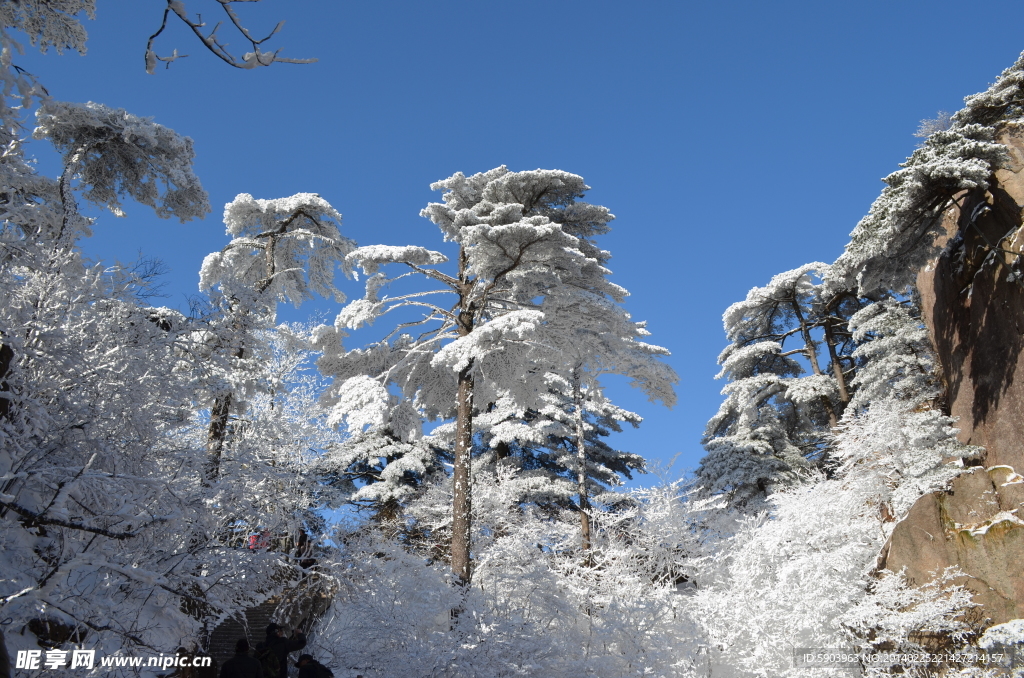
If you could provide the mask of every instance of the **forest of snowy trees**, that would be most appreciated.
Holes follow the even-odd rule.
[[[642,422],[605,391],[609,377],[623,378],[652,402],[673,407],[679,380],[643,323],[623,309],[627,291],[610,280],[602,239],[614,218],[609,208],[587,203],[584,178],[563,170],[457,172],[430,185],[439,196],[419,213],[440,230],[417,244],[358,244],[346,237],[339,209],[312,192],[270,199],[241,194],[222,208],[228,243],[202,260],[201,297],[188,314],[149,304],[158,269],[148,262],[112,267],[88,260],[79,244],[109,216],[84,217],[81,203],[116,214],[145,209],[184,223],[215,211],[193,170],[193,141],[151,120],[100,104],[58,102],[16,62],[22,47],[82,50],[86,36],[79,19],[94,10],[93,0],[0,1],[0,212],[0,614],[8,650],[89,648],[105,655],[201,652],[214,626],[268,599],[314,588],[331,598],[312,628],[310,650],[338,676],[546,676],[851,676],[849,667],[799,665],[793,658],[800,647],[890,653],[855,668],[862,675],[1006,676],[1005,667],[957,664],[910,669],[899,657],[925,650],[955,651],[1022,641],[1019,623],[987,628],[954,570],[923,584],[877,566],[879,551],[915,501],[975,465],[981,450],[958,442],[915,285],[915,273],[933,257],[941,216],[967,190],[986,186],[1007,156],[995,129],[1024,115],[1024,57],[928,135],[856,226],[843,256],[779,273],[724,311],[725,347],[719,358],[724,398],[702,441],[707,454],[693,476],[634,491],[623,484],[647,467],[643,456],[615,448],[613,433]],[[169,2],[163,21],[183,19],[223,61],[238,67],[276,66],[274,52],[230,53],[177,2]],[[333,299],[334,322],[281,323],[277,304]],[[47,143],[61,155],[63,171],[48,177],[32,161],[34,149]],[[339,286],[345,278],[360,281],[364,296],[347,301]],[[351,335],[372,326],[376,341],[351,347]],[[170,59],[151,38],[147,66]]]

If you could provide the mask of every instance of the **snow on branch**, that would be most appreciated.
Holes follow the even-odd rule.
[[[432,359],[432,365],[449,367],[453,372],[458,372],[470,364],[473,360],[482,358],[492,353],[509,350],[514,343],[526,342],[536,337],[545,315],[539,311],[527,310],[517,310],[498,317],[480,326],[470,333],[444,346]]]
[[[57,526],[86,532],[118,540],[130,539],[139,536],[141,530],[154,524],[165,522],[170,519],[165,517],[156,518],[135,530],[116,531],[80,522],[76,522],[46,515],[46,512],[35,512],[12,501],[0,501],[0,505],[27,519],[36,524]]]
[[[206,256],[200,275],[200,289],[208,289],[217,284],[231,288],[233,294],[266,293],[277,299],[290,301],[297,306],[315,294],[344,302],[345,296],[334,284],[336,269],[340,266],[345,274],[350,273],[345,256],[355,249],[355,243],[341,235],[340,226],[342,215],[317,194],[301,193],[285,198],[275,199],[256,199],[248,194],[240,194],[225,206],[224,217],[227,234],[235,236],[226,248]]]
[[[0,3],[0,25],[4,28],[10,27],[20,30],[29,36],[32,45],[37,46],[44,52],[51,46],[60,54],[67,48],[85,54],[86,31],[76,16],[84,12],[90,19],[95,19],[95,0],[19,0]]]
[[[231,5],[237,2],[258,2],[262,0],[214,0],[220,5],[232,27],[252,46],[252,51],[239,54],[231,53],[228,42],[223,42],[218,32],[224,22],[218,22],[211,28],[203,20],[201,14],[197,14],[195,19],[190,18],[184,2],[180,0],[167,0],[167,5],[164,10],[160,27],[148,40],[145,53],[146,72],[153,75],[158,62],[163,62],[168,66],[174,61],[189,55],[179,54],[176,48],[170,56],[159,56],[154,50],[154,42],[166,28],[168,19],[172,13],[182,21],[200,40],[208,50],[228,65],[242,69],[251,69],[276,63],[307,64],[317,62],[315,58],[294,59],[279,56],[282,48],[272,51],[263,51],[261,46],[279,32],[285,22],[281,20],[264,38],[256,38],[242,22]]]
[[[344,422],[351,433],[357,433],[367,429],[374,429],[383,425],[386,420],[390,397],[385,387],[378,381],[368,376],[360,375],[345,380],[336,391],[336,402],[327,421],[329,426],[336,426]]]
[[[33,136],[38,139],[48,139],[63,156],[65,168],[62,185],[75,175],[85,189],[83,196],[95,204],[109,209],[118,216],[125,216],[119,198],[126,196],[153,208],[160,218],[176,217],[183,223],[191,219],[201,218],[210,211],[207,194],[192,170],[194,155],[192,140],[146,118],[94,103],[78,104],[48,100],[37,113],[37,124]]]
[[[346,263],[360,267],[367,276],[377,274],[380,265],[391,263],[402,263],[415,267],[440,264],[448,261],[447,257],[439,252],[434,251],[418,246],[397,246],[374,245],[357,248],[346,256]]]

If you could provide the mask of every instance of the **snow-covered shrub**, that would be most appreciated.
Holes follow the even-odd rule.
[[[339,536],[344,545],[334,571],[343,587],[318,634],[317,649],[331,657],[336,676],[500,676],[602,677],[635,675],[690,676],[699,645],[699,626],[682,613],[680,591],[699,569],[715,535],[697,528],[699,516],[712,507],[684,502],[679,488],[671,486],[633,496],[634,506],[622,512],[595,512],[593,549],[579,550],[579,532],[572,515],[559,519],[521,506],[519,493],[510,483],[514,475],[507,469],[493,476],[481,475],[476,480],[473,584],[456,586],[441,552],[399,546],[377,527]],[[389,528],[407,534],[414,523],[419,534],[444,535],[450,523],[450,482],[445,482],[410,505],[406,523]]]
[[[963,466],[949,460],[974,455],[976,451],[957,442],[951,420],[932,410],[918,411],[904,402],[880,401],[865,412],[848,416],[834,441],[835,454],[843,463],[830,479],[820,477],[769,496],[770,511],[747,519],[698,577],[690,613],[704,622],[716,675],[770,676],[842,674],[842,670],[795,666],[792,655],[797,648],[872,648],[866,637],[884,638],[891,645],[907,647],[914,633],[929,631],[955,635],[965,630],[957,615],[970,605],[969,595],[954,586],[907,587],[895,573],[876,578],[876,558],[897,519],[902,518],[920,495],[943,487]]]

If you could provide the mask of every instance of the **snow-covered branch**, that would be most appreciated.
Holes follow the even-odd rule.
[[[252,46],[252,51],[241,54],[234,54],[228,48],[228,43],[222,41],[218,33],[222,24],[217,22],[211,29],[198,13],[195,19],[191,18],[183,0],[167,0],[167,4],[163,12],[160,26],[148,39],[145,52],[146,73],[154,74],[157,62],[164,62],[168,66],[177,59],[187,57],[187,54],[181,54],[175,49],[170,56],[159,56],[154,49],[155,41],[167,27],[168,18],[172,14],[182,21],[199,39],[205,48],[225,63],[235,68],[248,69],[279,63],[306,64],[317,62],[316,58],[286,58],[279,55],[283,48],[272,51],[264,51],[260,47],[279,32],[285,22],[281,20],[264,38],[256,38],[242,22],[231,5],[237,2],[258,2],[262,0],[214,0],[225,13],[230,23],[236,30]]]

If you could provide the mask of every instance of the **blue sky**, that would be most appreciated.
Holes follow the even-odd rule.
[[[165,305],[187,308],[186,295],[195,294],[202,257],[227,243],[219,212],[238,192],[271,199],[303,191],[319,193],[344,214],[344,233],[360,244],[440,246],[438,230],[417,212],[438,196],[428,185],[459,171],[473,173],[504,164],[514,170],[556,168],[581,174],[592,188],[587,200],[609,207],[617,218],[602,244],[612,252],[613,280],[632,292],[626,306],[636,319],[648,319],[654,342],[668,347],[681,380],[679,405],[670,411],[621,386],[611,386],[616,402],[645,416],[641,429],[620,435],[614,443],[664,465],[678,455],[672,476],[699,463],[703,428],[720,403],[715,360],[724,343],[720,316],[727,306],[780,272],[814,260],[833,261],[889,174],[914,150],[917,123],[941,110],[956,111],[965,96],[983,89],[1024,50],[1019,2],[987,1],[983,18],[956,2],[906,0],[838,2],[581,2],[565,0],[502,2],[270,0],[236,7],[255,33],[288,21],[270,45],[284,48],[283,56],[319,58],[319,63],[240,71],[216,61],[182,25],[171,24],[157,48],[192,55],[150,76],[143,71],[145,39],[159,27],[162,3],[157,0],[99,0],[87,56],[27,53],[15,62],[33,72],[58,100],[103,102],[155,120],[195,139],[197,172],[210,194],[215,214],[187,225],[159,220],[137,205],[124,220],[104,214],[83,247],[93,258],[133,260],[139,250],[168,264]],[[281,310],[283,319],[302,319],[318,311],[334,316],[339,306],[328,302]],[[220,10],[212,0],[187,0],[186,7],[211,19]],[[344,282],[349,298],[361,295],[360,284]],[[53,163],[37,148],[43,170]]]

